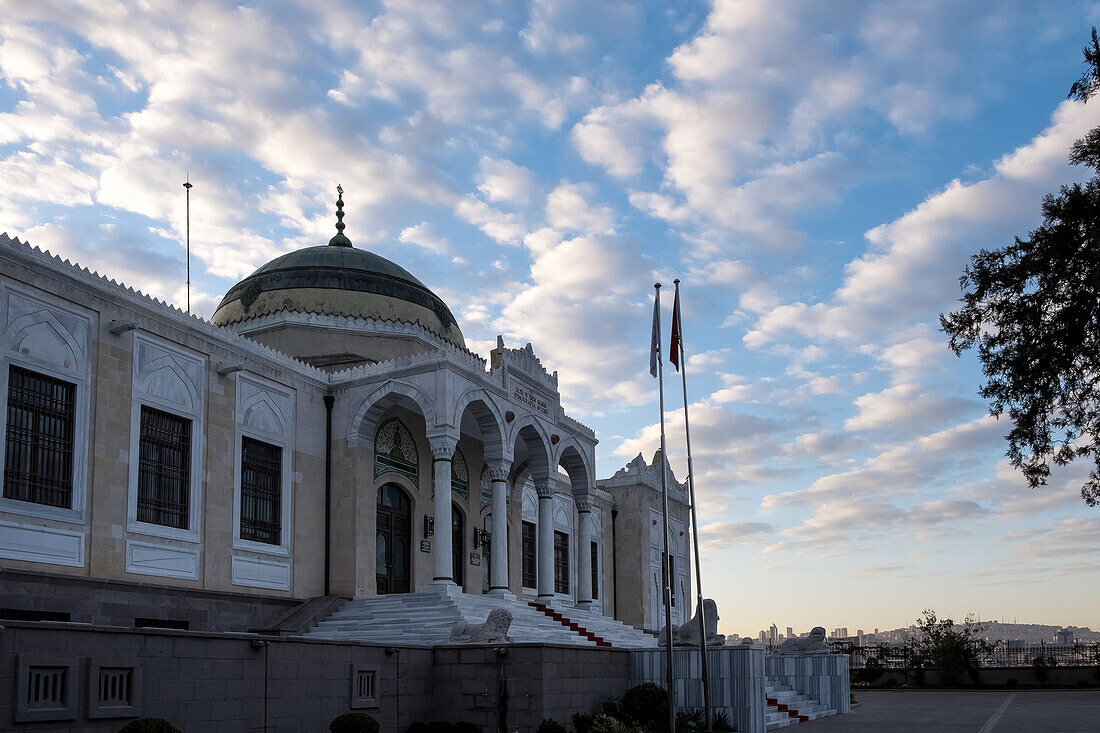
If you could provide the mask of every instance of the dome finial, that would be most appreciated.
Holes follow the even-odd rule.
[[[342,197],[343,191],[342,186],[338,184],[337,189],[338,194],[336,214],[337,218],[336,228],[338,233],[331,238],[328,244],[332,246],[352,247],[352,242],[342,233],[346,226],[343,222],[344,214],[343,207],[344,203]]]

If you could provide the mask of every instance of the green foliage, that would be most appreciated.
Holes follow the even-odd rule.
[[[481,733],[480,728],[474,724],[467,721],[452,722],[444,721],[421,722],[412,723],[407,730],[407,733]]]
[[[712,730],[723,733],[735,730],[725,710],[714,710],[712,713]]]
[[[620,719],[627,723],[641,727],[659,731],[667,729],[669,716],[668,694],[664,688],[654,683],[643,683],[627,690],[620,704]]]
[[[981,655],[991,652],[992,645],[980,636],[984,627],[976,623],[972,617],[967,617],[961,627],[951,619],[938,619],[934,611],[925,609],[922,618],[917,620],[917,635],[910,640],[914,646],[913,664],[918,682],[923,682],[925,668],[939,669],[942,683],[946,685],[957,685],[962,673],[967,672],[975,684],[981,682],[978,673]]]
[[[702,731],[706,729],[705,712],[701,709],[694,709],[692,710],[678,712],[676,715],[676,730]]]
[[[564,725],[550,718],[544,718],[538,727],[537,733],[567,733],[567,730]]]
[[[330,722],[329,727],[330,733],[378,733],[380,727],[378,721],[372,717],[366,714],[358,712],[349,712],[336,717]]]
[[[1006,412],[1014,423],[1007,435],[1009,461],[1021,471],[1033,489],[1046,484],[1052,465],[1065,465],[1081,457],[1093,460],[1093,469],[1080,492],[1087,505],[1095,507],[1100,499],[1100,382],[1095,377],[1100,368],[1100,199],[1100,129],[1096,127],[1073,145],[1069,161],[1095,171],[1086,183],[1062,187],[1057,195],[1049,194],[1042,201],[1043,223],[1025,238],[996,250],[983,250],[973,256],[960,279],[963,308],[939,317],[956,355],[976,346],[986,380],[978,393],[989,402],[990,413],[998,417]],[[1093,27],[1092,44],[1084,49],[1086,70],[1070,89],[1070,97],[1085,101],[1100,91],[1100,42]]]
[[[118,733],[180,733],[180,731],[165,720],[160,718],[140,718],[132,721],[119,729]]]
[[[592,724],[591,733],[642,733],[639,729],[627,724],[616,718],[604,713],[600,713],[595,716]]]
[[[572,715],[572,720],[573,728],[575,733],[591,733],[595,715],[577,712]]]

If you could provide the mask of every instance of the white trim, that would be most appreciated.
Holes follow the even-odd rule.
[[[32,524],[0,521],[0,557],[11,559],[65,566],[84,567],[85,534]]]
[[[8,381],[11,364],[75,384],[71,501],[70,508],[55,507],[3,497],[0,488],[0,511],[81,525],[86,524],[88,453],[91,433],[90,418],[91,364],[89,357],[89,334],[93,316],[30,294],[8,282],[0,282],[0,301],[3,305],[5,327],[0,352],[0,398],[3,402],[0,412],[0,438],[6,438]],[[75,361],[73,365],[58,364],[35,355],[21,353],[17,344],[10,342],[16,334],[11,332],[15,322],[42,314],[40,322],[47,322],[72,352]],[[4,451],[0,450],[0,476],[3,470]],[[74,334],[64,323],[73,320]],[[17,316],[14,311],[20,304],[24,312]]]
[[[125,569],[127,573],[196,580],[199,578],[200,556],[200,548],[179,547],[129,540],[126,543],[126,564]]]
[[[159,338],[142,333],[135,333],[132,346],[132,384],[127,503],[127,530],[131,533],[195,543],[201,542],[203,470],[205,447],[205,399],[207,376],[206,359]],[[137,517],[138,479],[140,456],[140,417],[142,405],[170,413],[191,421],[191,450],[189,516],[188,528],[183,529],[139,521]],[[185,391],[184,399],[157,391],[151,379],[165,369],[180,379]],[[149,360],[142,363],[143,349],[151,352]]]
[[[242,556],[235,553],[232,555],[231,584],[240,586],[289,591],[290,587],[291,564],[289,560],[285,560],[262,557],[252,557]]]
[[[233,548],[270,556],[289,557],[291,552],[293,483],[292,462],[295,440],[295,392],[283,385],[250,373],[238,372],[236,378],[236,394],[234,451],[233,508]],[[242,539],[240,535],[241,515],[241,469],[243,436],[278,446],[281,452],[281,528],[279,544],[271,544]],[[249,422],[250,411],[262,407],[272,416],[270,420]],[[238,556],[234,555],[233,573],[236,578],[236,560]],[[235,585],[253,585],[250,583],[238,583],[234,580]],[[287,587],[279,589],[289,590],[289,570]],[[267,585],[253,587],[276,587]]]

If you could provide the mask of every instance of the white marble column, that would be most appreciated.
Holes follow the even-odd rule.
[[[576,503],[578,515],[577,528],[578,545],[577,554],[577,563],[578,573],[576,598],[578,606],[586,609],[591,608],[592,602],[591,529],[591,505],[587,499],[577,499]]]
[[[508,551],[507,484],[507,469],[502,466],[493,466],[489,468],[492,490],[492,501],[490,590],[491,594],[504,594],[508,592],[508,568],[509,564]]]
[[[452,538],[451,462],[457,444],[452,440],[439,439],[431,441],[433,460],[434,512],[434,533],[432,546],[434,566],[433,584],[454,585],[453,575]]]
[[[537,582],[537,597],[544,602],[552,600],[554,596],[554,537],[553,514],[553,492],[548,481],[540,483],[536,480],[536,487],[538,495]]]

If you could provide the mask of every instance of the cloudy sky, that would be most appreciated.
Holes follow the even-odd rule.
[[[325,242],[333,232],[334,187],[344,184],[349,238],[411,270],[450,304],[472,349],[486,355],[499,333],[514,347],[530,341],[549,369],[558,369],[565,407],[599,432],[599,476],[657,447],[657,396],[647,354],[653,281],[681,278],[707,595],[717,598],[723,632],[752,633],[769,625],[888,628],[910,623],[926,607],[943,614],[1100,627],[1100,515],[1080,501],[1081,466],[1057,473],[1048,488],[1032,492],[1004,460],[1006,425],[987,418],[975,359],[951,355],[936,318],[959,298],[958,277],[969,255],[1035,227],[1043,194],[1085,175],[1065,162],[1070,143],[1100,122],[1100,105],[1065,101],[1100,4],[1068,1],[781,2],[773,0],[656,3],[568,0],[431,2],[427,0],[137,3],[7,0],[0,25],[0,229],[176,303],[184,304],[183,181],[192,180],[193,307],[208,318],[227,287],[279,253]],[[684,474],[680,382],[666,384],[670,449],[679,476]]]

